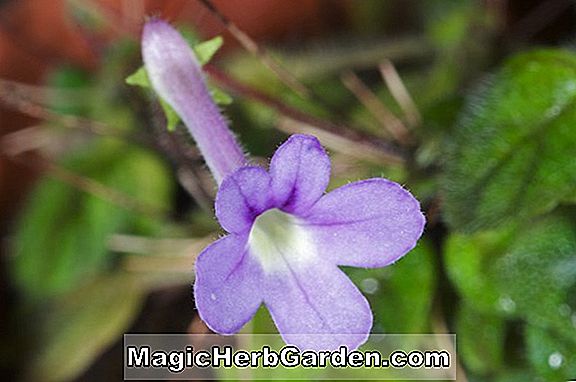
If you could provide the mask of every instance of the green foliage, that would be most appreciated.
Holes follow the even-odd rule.
[[[421,143],[417,149],[415,156],[416,161],[421,168],[425,168],[436,165],[441,160],[446,137],[451,133],[452,127],[457,119],[458,115],[462,108],[462,99],[458,97],[452,97],[435,102],[425,109],[423,117],[424,128],[417,131],[420,136]],[[434,180],[437,181],[437,174],[434,174]],[[437,192],[437,184],[433,192]]]
[[[490,381],[499,382],[539,382],[542,380],[535,376],[532,370],[525,369],[523,370],[506,370],[498,375],[497,377],[493,379],[492,378],[484,380],[487,382],[492,382]]]
[[[116,274],[97,278],[92,282],[63,296],[46,312],[42,312],[43,320],[38,330],[40,339],[27,376],[29,380],[40,380],[48,382],[72,380],[78,377],[102,352],[119,339],[118,334],[127,330],[135,315],[139,312],[145,297],[145,290],[136,278],[123,274]]]
[[[434,253],[429,242],[420,242],[418,246],[398,262],[388,267],[379,269],[363,269],[351,268],[346,270],[352,279],[363,291],[367,297],[374,312],[375,321],[373,332],[378,333],[429,333],[429,320],[436,283]]]
[[[142,66],[133,73],[127,77],[126,76],[125,82],[130,85],[134,86],[138,86],[148,88],[150,87],[150,84],[148,76],[146,71],[144,67]]]
[[[534,368],[539,375],[551,381],[567,381],[573,379],[576,374],[576,344],[568,342],[563,338],[551,332],[536,326],[529,325],[526,329],[526,333],[528,353],[528,357]]]
[[[377,322],[383,329],[385,333],[429,333],[429,320],[436,283],[434,254],[429,243],[420,242],[418,246],[401,260],[389,268],[390,274],[382,283],[381,291],[371,299]]]
[[[465,37],[469,29],[469,25],[473,10],[471,2],[467,1],[453,3],[448,9],[441,7],[441,14],[435,14],[434,19],[441,19],[441,22],[430,23],[428,34],[433,42],[445,49],[457,49]],[[433,6],[427,6],[435,13],[439,13],[438,11],[434,12]]]
[[[424,94],[420,97],[425,105],[455,96],[460,89],[485,69],[490,49],[484,49],[492,44],[491,37],[494,32],[495,26],[486,13],[480,11],[481,6],[478,2],[466,0],[460,1],[426,2],[425,9],[427,22],[426,27],[426,34],[429,40],[434,46],[437,53],[427,80],[427,85],[418,90]],[[470,36],[474,36],[474,43],[470,43]]]
[[[56,112],[63,114],[80,115],[84,115],[88,112],[89,106],[85,103],[85,98],[88,94],[87,89],[91,82],[90,78],[87,72],[74,67],[64,66],[55,70],[49,74],[47,81],[48,85],[59,90],[53,96],[49,98],[50,107]]]
[[[479,94],[469,98],[468,105],[446,153],[445,200],[445,218],[454,230],[470,231],[497,226],[505,221],[519,221],[550,211],[562,200],[574,195],[576,188],[576,162],[573,157],[576,144],[576,131],[573,127],[576,121],[576,57],[570,52],[550,50],[522,54],[508,61]]]
[[[148,218],[96,196],[82,192],[57,180],[47,179],[41,182],[33,193],[21,217],[14,241],[15,257],[13,263],[15,280],[30,297],[43,297],[63,293],[108,267],[112,266],[113,255],[105,248],[109,236],[117,232],[143,231],[150,223]],[[148,152],[122,147],[106,148],[100,145],[64,160],[64,166],[111,188],[132,196],[139,201],[161,209],[167,207],[170,188],[170,180],[163,165]]]
[[[576,225],[573,213],[551,215],[536,222],[530,227],[522,231],[515,237],[513,242],[502,256],[492,264],[491,277],[497,288],[505,294],[516,311],[530,323],[555,330],[576,346],[576,332],[570,315],[561,312],[574,310],[576,306],[570,306],[569,295],[570,289],[576,285]]]
[[[216,37],[198,44],[193,47],[195,53],[200,63],[203,65],[209,62],[221,47],[223,44],[223,38],[220,36],[216,36]]]
[[[513,318],[526,324],[525,346],[515,345],[533,370],[546,380],[562,380],[574,376],[572,355],[576,353],[576,332],[574,328],[576,303],[573,297],[576,286],[576,226],[573,208],[557,206],[563,203],[573,203],[576,192],[576,163],[573,156],[576,139],[576,57],[567,51],[549,50],[521,54],[511,59],[477,92],[469,98],[456,129],[446,140],[444,190],[444,216],[453,232],[446,243],[444,255],[447,273],[463,300],[458,319],[457,331],[461,342],[460,353],[466,366],[477,374],[494,376],[497,380],[525,380],[527,374],[522,370],[507,369],[502,357],[502,348],[511,354],[510,343],[504,341],[503,320]]]
[[[503,313],[511,313],[506,304],[507,299],[500,294],[494,283],[487,277],[492,263],[505,249],[514,231],[510,228],[505,231],[495,231],[479,233],[474,235],[454,234],[449,236],[444,250],[445,264],[448,275],[461,295],[471,307],[483,313],[492,314],[496,312]]]
[[[477,233],[473,235],[453,234],[447,243],[445,257],[448,272],[464,301],[458,317],[457,331],[460,341],[460,354],[468,367],[480,374],[490,374],[498,364],[502,364],[502,353],[504,344],[503,318],[518,318],[528,323],[528,348],[529,360],[535,368],[550,371],[542,375],[552,378],[550,367],[543,367],[543,358],[557,351],[563,354],[576,354],[576,336],[573,313],[576,307],[572,298],[573,291],[576,286],[576,226],[573,209],[566,209],[539,219],[528,226],[510,227],[506,230]],[[538,334],[534,334],[534,327],[542,328]],[[558,339],[557,345],[552,346],[552,339]]]
[[[466,302],[460,309],[457,316],[457,324],[456,329],[459,355],[469,369],[478,374],[484,375],[492,373],[496,369],[502,368],[504,356],[505,324],[503,319],[495,315],[486,314],[478,311]]]

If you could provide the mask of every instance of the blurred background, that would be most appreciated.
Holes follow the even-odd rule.
[[[212,0],[1,0],[0,5],[0,311],[0,378],[4,380],[67,381],[122,380],[122,333],[210,333],[195,312],[191,289],[194,259],[203,248],[222,233],[213,216],[214,184],[185,129],[172,115],[167,117],[149,90],[125,82],[141,65],[139,36],[145,17],[158,16],[173,22],[194,46],[220,35],[207,50],[215,54],[205,66],[216,99],[245,148],[263,163],[290,133],[316,134],[333,158],[332,188],[360,179],[380,175],[406,185],[421,201],[429,223],[418,247],[393,266],[375,270],[345,269],[370,300],[375,316],[374,333],[457,333],[459,381],[558,381],[576,378],[576,54],[576,4],[570,0],[360,0]],[[276,332],[265,309],[242,331],[257,333]]]

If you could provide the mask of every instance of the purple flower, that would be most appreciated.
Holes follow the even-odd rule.
[[[152,21],[144,27],[143,56],[150,79],[155,89],[183,118],[220,184],[216,199],[216,216],[228,235],[214,242],[200,254],[196,262],[195,299],[200,316],[213,331],[224,334],[236,333],[249,321],[261,304],[265,304],[285,341],[306,349],[335,349],[342,345],[355,349],[366,340],[372,327],[372,314],[368,301],[338,266],[382,267],[393,263],[412,249],[421,235],[425,222],[417,200],[398,184],[382,178],[376,178],[352,183],[325,194],[330,175],[330,159],[315,136],[293,135],[273,154],[269,169],[246,165],[242,152],[209,97],[199,67],[190,50],[177,32],[164,22]]]

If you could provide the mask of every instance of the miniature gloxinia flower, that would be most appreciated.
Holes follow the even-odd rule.
[[[236,333],[251,319],[261,304],[265,304],[285,341],[306,349],[335,349],[342,345],[355,349],[366,340],[372,327],[372,312],[366,299],[338,266],[382,267],[393,263],[412,249],[422,233],[425,221],[417,200],[398,184],[380,177],[351,183],[325,194],[330,175],[330,159],[315,136],[294,135],[278,148],[271,160],[269,169],[247,165],[241,150],[210,97],[202,76],[200,66],[182,37],[165,22],[154,20],[145,25],[143,39],[143,56],[147,73],[156,92],[178,112],[189,129],[219,185],[215,206],[216,215],[222,227],[228,234],[207,247],[197,258],[194,296],[200,316],[213,331],[224,334]]]

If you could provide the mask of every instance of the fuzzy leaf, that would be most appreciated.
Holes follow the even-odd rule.
[[[367,297],[375,314],[374,333],[425,333],[429,331],[428,325],[436,279],[434,269],[434,252],[428,242],[420,242],[417,247],[396,263],[386,268],[374,269],[366,269],[350,268],[346,269],[347,273]],[[410,301],[409,305],[405,301]]]
[[[486,314],[503,313],[512,313],[506,303],[506,296],[501,295],[495,284],[489,278],[488,274],[492,261],[504,251],[509,243],[513,228],[506,230],[485,232],[472,235],[458,234],[452,234],[448,239],[445,249],[445,264],[448,275],[465,301],[477,310]]]
[[[459,310],[457,318],[457,328],[458,352],[464,363],[468,368],[476,373],[483,375],[489,374],[502,366],[504,356],[505,324],[502,318],[497,316],[479,312],[468,304],[464,304]]]
[[[526,329],[527,355],[534,369],[543,377],[548,381],[564,381],[573,380],[576,375],[576,344],[565,341],[564,339],[544,329],[530,325]]]
[[[446,154],[445,188],[445,217],[450,226],[456,230],[470,231],[497,226],[506,221],[519,221],[550,211],[560,202],[576,193],[576,163],[574,156],[576,137],[576,57],[573,53],[557,50],[546,50],[519,55],[508,62],[479,93],[470,98]]]
[[[52,179],[46,179],[41,182],[33,193],[16,231],[14,242],[15,257],[13,263],[13,274],[16,282],[30,297],[43,297],[62,293],[93,277],[111,264],[112,255],[106,247],[108,237],[114,233],[138,230],[142,233],[145,226],[150,228],[149,219],[100,198],[75,189],[68,185]],[[138,201],[150,203],[161,209],[167,204],[170,184],[166,170],[158,160],[146,152],[137,150],[109,151],[96,146],[96,151],[87,151],[81,156],[68,159],[63,166],[134,197]]]
[[[491,281],[509,300],[511,306],[524,318],[533,324],[554,330],[576,345],[576,332],[571,314],[576,308],[570,298],[576,284],[576,225],[572,214],[563,215],[555,214],[536,222],[527,230],[519,234],[503,256],[493,263],[490,272]]]
[[[27,380],[58,381],[67,381],[76,379],[99,355],[115,342],[120,341],[122,336],[140,310],[145,297],[145,290],[141,284],[131,276],[118,274],[97,279],[81,288],[62,296],[52,308],[42,314],[43,318],[40,330],[40,340],[28,372]]]

